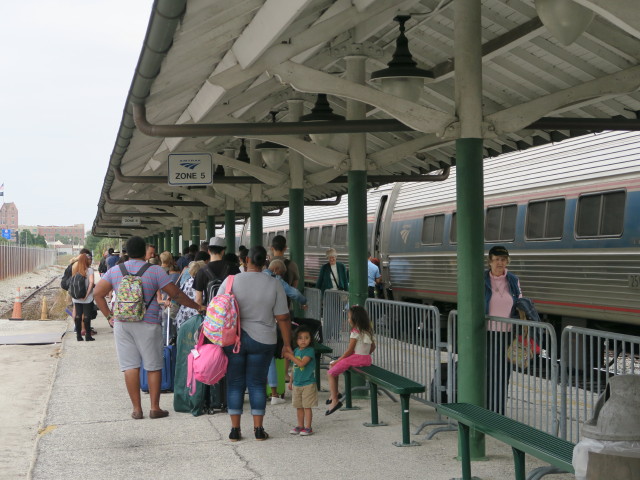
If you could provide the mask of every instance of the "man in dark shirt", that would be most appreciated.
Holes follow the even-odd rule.
[[[286,239],[283,235],[276,235],[272,240],[271,248],[273,253],[272,260],[278,259],[284,262],[287,270],[283,276],[284,281],[293,287],[298,289],[299,277],[299,270],[296,263],[288,259],[286,259],[284,255],[287,248]]]
[[[107,269],[109,269],[116,265],[120,258],[119,255],[115,254],[113,248],[109,248],[108,251],[109,256],[107,257],[106,261],[107,265]]]
[[[211,299],[207,297],[207,286],[210,281],[218,279],[220,283],[229,275],[234,275],[240,273],[238,266],[225,263],[223,259],[226,247],[226,241],[222,238],[213,236],[210,240],[208,249],[210,257],[210,262],[196,274],[194,281],[193,287],[195,291],[195,302],[201,305],[207,305]]]

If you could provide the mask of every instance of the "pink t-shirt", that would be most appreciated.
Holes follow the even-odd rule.
[[[489,275],[492,291],[492,295],[489,302],[488,315],[498,317],[509,318],[513,307],[513,302],[506,275],[507,271],[506,268],[503,276],[495,276],[489,271]],[[493,321],[489,321],[487,327],[487,331],[510,331],[510,325]],[[519,281],[518,280],[518,286],[521,291]],[[518,298],[522,297],[521,292]]]

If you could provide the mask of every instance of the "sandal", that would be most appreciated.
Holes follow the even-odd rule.
[[[236,442],[242,439],[240,427],[232,427],[229,436],[229,440],[233,442]]]
[[[263,427],[254,427],[254,431],[255,437],[257,441],[263,441],[269,438],[269,436],[267,432],[266,433]]]
[[[144,417],[143,412],[141,411],[137,412],[135,411],[131,413],[131,418],[133,418],[135,420],[143,419]]]

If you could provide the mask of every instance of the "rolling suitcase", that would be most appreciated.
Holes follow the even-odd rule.
[[[173,405],[176,412],[190,413],[194,416],[199,416],[206,413],[205,408],[205,387],[209,387],[199,382],[196,382],[196,393],[190,396],[187,384],[187,359],[190,352],[194,347],[203,319],[202,315],[194,315],[182,324],[178,331],[176,347],[177,351],[176,372],[175,376]]]
[[[173,345],[168,345],[170,338],[170,309],[167,308],[166,331],[164,336],[163,361],[161,388],[161,392],[173,392],[174,388],[174,381],[176,365],[176,347]],[[140,371],[140,385],[143,392],[148,393],[149,391],[147,371],[142,364]]]
[[[214,414],[216,410],[223,412],[227,412],[226,399],[226,377],[224,377],[216,385],[209,385],[201,384],[204,388],[204,413],[210,414]]]

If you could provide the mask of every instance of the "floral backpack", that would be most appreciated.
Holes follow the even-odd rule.
[[[235,276],[231,275],[226,278],[226,288],[224,293],[219,294],[212,298],[207,308],[207,313],[203,323],[203,333],[209,339],[211,343],[222,347],[234,345],[233,353],[238,353],[240,349],[240,321],[239,308],[235,297],[232,292],[232,288]]]
[[[123,322],[135,322],[142,321],[147,309],[155,297],[155,293],[146,305],[144,301],[144,294],[142,280],[142,276],[147,269],[152,265],[146,262],[135,274],[130,274],[123,263],[119,265],[122,275],[122,279],[118,288],[115,304],[113,310],[113,315],[116,320]]]

